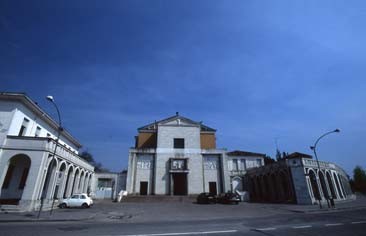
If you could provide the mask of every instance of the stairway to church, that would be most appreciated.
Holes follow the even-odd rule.
[[[158,195],[149,195],[145,196],[137,195],[130,195],[123,197],[123,198],[121,202],[190,202],[188,203],[196,202],[196,196],[190,195],[192,196],[178,196]]]

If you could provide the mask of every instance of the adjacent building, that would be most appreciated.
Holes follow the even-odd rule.
[[[123,171],[118,173],[114,172],[108,172],[96,173],[94,174],[94,178],[92,180],[91,188],[91,192],[90,194],[93,199],[110,199],[115,200],[119,197],[118,196],[122,190],[126,190],[126,185],[127,171],[125,170]]]
[[[331,199],[335,201],[340,201],[355,198],[351,190],[348,177],[344,170],[335,164],[329,162],[319,161],[320,170],[317,161],[312,159],[310,155],[295,152],[289,155],[284,159],[272,164],[251,169],[247,173],[245,181],[252,201],[261,202],[287,203],[308,204],[328,204]]]
[[[58,124],[32,100],[24,94],[20,93],[0,93],[0,205],[13,205],[20,210],[32,210],[40,208],[41,198],[45,209],[49,208],[54,199],[58,199],[67,197],[74,193],[86,192],[90,190],[91,179],[94,173],[94,167],[82,159],[78,155],[78,149],[82,146],[68,131],[64,130],[61,132],[58,143],[56,142],[58,131]],[[56,154],[53,154],[57,143]]]

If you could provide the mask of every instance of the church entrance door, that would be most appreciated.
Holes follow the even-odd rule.
[[[173,184],[173,195],[187,195],[187,174],[185,173],[174,173],[172,174]]]

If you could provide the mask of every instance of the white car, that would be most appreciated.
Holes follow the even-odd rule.
[[[93,205],[93,200],[85,193],[81,193],[83,194],[75,194],[70,197],[71,198],[63,199],[62,201],[59,205],[59,208],[74,207],[79,207],[88,208]]]

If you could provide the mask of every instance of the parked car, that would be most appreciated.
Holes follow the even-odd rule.
[[[239,195],[235,193],[230,192],[226,192],[228,193],[221,194],[218,196],[217,201],[218,203],[229,204],[233,204],[231,203],[237,204],[241,201]]]
[[[81,193],[83,194],[75,194],[70,197],[66,199],[63,199],[61,203],[59,204],[59,208],[73,207],[77,207],[88,208],[93,205],[93,200],[85,193]]]
[[[197,203],[200,204],[205,204],[216,203],[216,197],[215,195],[211,193],[203,192],[204,193],[200,193],[197,197]]]

